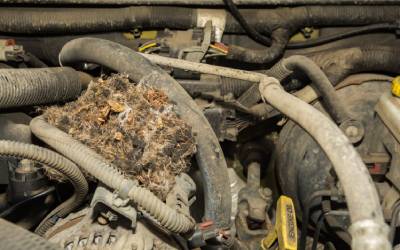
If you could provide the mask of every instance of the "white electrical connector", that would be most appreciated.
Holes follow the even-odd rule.
[[[212,25],[214,30],[215,40],[216,42],[220,42],[222,41],[222,37],[225,29],[226,21],[226,17],[227,15],[225,10],[218,10],[202,9],[198,9],[197,12],[197,27],[202,28],[204,28],[206,24],[208,21],[212,21]]]

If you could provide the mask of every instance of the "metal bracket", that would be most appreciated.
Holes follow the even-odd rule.
[[[92,212],[92,218],[97,214],[96,208],[101,204],[116,212],[131,221],[131,226],[133,229],[136,228],[137,216],[137,212],[135,208],[131,206],[128,199],[123,200],[115,193],[113,193],[104,186],[98,186],[94,194],[91,202]]]

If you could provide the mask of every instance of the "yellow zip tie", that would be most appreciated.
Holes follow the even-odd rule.
[[[157,43],[155,42],[151,43],[150,43],[142,46],[138,48],[139,53],[140,52],[143,52],[149,48],[157,46]]]

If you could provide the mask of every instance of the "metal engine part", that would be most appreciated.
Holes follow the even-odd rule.
[[[169,249],[178,249],[180,243],[179,236],[167,234],[160,229],[156,222],[147,222],[141,219],[148,216],[137,212],[135,208],[130,204],[128,200],[123,200],[103,186],[98,186],[95,192],[90,207],[87,207],[57,222],[57,224],[46,233],[45,237],[50,241],[58,244],[64,249],[69,250],[85,248],[83,249],[121,250],[130,249],[134,250]],[[176,177],[176,183],[168,195],[166,203],[171,206],[189,215],[189,207],[195,198],[193,195],[196,187],[192,179],[187,174],[182,174]]]
[[[72,214],[58,223],[47,233],[46,238],[59,245],[65,250],[81,249],[123,250],[127,249],[144,250],[148,250],[155,249],[156,245],[161,248],[156,248],[157,249],[177,249],[178,246],[171,239],[160,237],[162,234],[156,232],[149,226],[140,222],[136,224],[136,227],[134,232],[130,229],[122,226],[112,227],[109,221],[104,217],[99,217],[95,221],[89,216],[90,212],[90,208],[86,208],[75,214]]]
[[[288,122],[281,131],[278,143],[275,162],[280,185],[284,193],[293,197],[300,217],[305,213],[304,209],[312,210],[310,214],[311,224],[316,225],[323,211],[334,209],[346,209],[341,192],[340,182],[338,183],[330,162],[320,148],[310,136],[292,122]],[[399,147],[398,142],[373,109],[381,96],[390,93],[390,82],[366,81],[360,85],[351,85],[337,91],[339,95],[353,116],[361,121],[365,129],[365,134],[361,141],[354,145],[366,164],[378,190],[381,198],[384,202],[385,218],[390,221],[395,201],[399,198],[398,185],[398,178],[391,178],[391,173],[397,171],[399,163],[398,151]],[[347,233],[349,219],[347,215],[326,216],[327,225],[324,229],[336,232],[341,239],[349,243],[351,239]],[[310,198],[323,191],[331,192],[332,196],[324,198],[318,197],[309,205]],[[321,104],[316,102],[316,108],[322,109]]]

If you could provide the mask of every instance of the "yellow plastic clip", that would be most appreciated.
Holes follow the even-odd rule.
[[[276,240],[278,240],[279,250],[297,250],[297,228],[295,210],[292,199],[286,196],[281,196],[278,200],[277,205],[276,222],[274,227],[268,234],[261,242],[261,247],[263,250],[267,250],[273,245]]]

